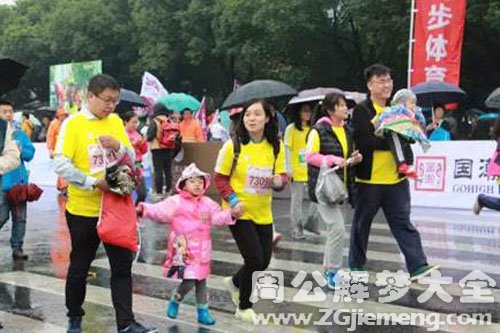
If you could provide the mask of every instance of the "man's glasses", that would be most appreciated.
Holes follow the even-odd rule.
[[[107,104],[111,104],[115,106],[119,104],[120,102],[120,98],[104,98],[98,95],[95,95],[96,97],[102,101]]]
[[[387,79],[378,79],[374,80],[375,83],[379,85],[386,85],[393,84],[393,79],[391,78]]]

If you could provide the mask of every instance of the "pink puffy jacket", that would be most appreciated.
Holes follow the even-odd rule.
[[[208,197],[203,195],[196,197],[191,194],[180,189],[180,183],[184,180],[193,176],[194,171],[196,176],[201,176],[205,177],[205,192],[210,184],[210,176],[198,170],[193,164],[186,169],[177,183],[176,187],[179,194],[170,197],[163,201],[156,204],[141,203],[143,210],[143,217],[170,224],[170,232],[168,240],[168,244],[167,257],[164,266],[165,274],[171,266],[175,254],[174,243],[177,236],[184,236],[187,241],[187,254],[185,257],[184,279],[195,279],[200,280],[205,279],[210,275],[211,269],[211,254],[212,250],[211,231],[212,225],[222,226],[223,225],[231,225],[235,223],[229,210],[222,210],[219,204]]]

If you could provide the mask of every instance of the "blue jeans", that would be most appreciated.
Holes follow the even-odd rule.
[[[495,197],[486,195],[481,193],[478,197],[478,201],[480,206],[488,208],[493,210],[500,211],[500,198]]]
[[[6,224],[9,218],[12,213],[12,224],[11,237],[10,241],[12,249],[22,249],[25,235],[26,225],[27,206],[26,202],[22,203],[15,207],[11,207],[8,202],[6,192],[0,190],[0,229]]]

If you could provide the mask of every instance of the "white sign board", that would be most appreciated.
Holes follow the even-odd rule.
[[[415,158],[414,164],[420,180],[411,182],[412,205],[416,206],[449,208],[470,209],[479,193],[484,193],[490,195],[500,196],[500,188],[495,177],[487,177],[487,166],[490,158],[496,148],[496,143],[492,141],[449,141],[445,142],[433,142],[430,150],[425,155],[417,144],[413,146]]]

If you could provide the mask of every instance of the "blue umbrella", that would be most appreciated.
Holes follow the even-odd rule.
[[[496,120],[498,117],[498,113],[486,113],[488,114],[484,114],[479,117],[478,120],[482,121],[487,120]]]
[[[432,107],[438,104],[460,103],[465,99],[466,93],[459,87],[453,84],[448,83],[439,81],[431,81],[427,82],[421,83],[409,88],[417,95],[418,101],[418,105],[426,107]]]

